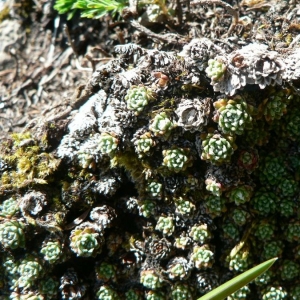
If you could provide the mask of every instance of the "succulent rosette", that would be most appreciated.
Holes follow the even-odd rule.
[[[101,251],[101,247],[104,240],[102,236],[93,228],[89,228],[89,227],[83,229],[79,227],[80,228],[76,228],[71,232],[70,239],[70,247],[73,252],[77,254],[77,256],[87,257],[94,256]]]
[[[217,110],[217,113],[214,118],[215,121],[218,122],[219,127],[224,134],[234,134],[241,135],[245,129],[251,127],[252,123],[251,111],[251,107],[247,103],[247,102],[240,97],[236,97],[233,99],[222,99],[215,102],[214,105]]]
[[[44,255],[44,259],[50,263],[50,264],[54,263],[60,259],[63,254],[63,251],[61,243],[58,241],[48,241],[42,248],[40,252]]]
[[[163,153],[163,165],[167,167],[170,170],[176,172],[184,171],[186,168],[190,166],[191,161],[189,157],[189,152],[187,149],[179,148],[173,148],[175,149],[164,150]]]
[[[195,205],[190,201],[181,197],[179,198],[175,198],[174,201],[176,208],[175,213],[183,217],[191,217],[193,214],[195,210]]]
[[[101,153],[106,154],[110,154],[114,152],[117,148],[118,144],[118,139],[113,136],[110,134],[106,133],[102,133],[100,137],[100,142],[98,147]]]
[[[211,238],[211,234],[208,228],[207,224],[194,224],[189,231],[189,236],[196,242],[203,244]]]
[[[253,193],[253,189],[251,186],[243,185],[244,186],[239,186],[235,187],[230,191],[228,193],[228,195],[227,195],[230,201],[235,203],[235,205],[239,205],[237,206],[247,203],[251,198]]]
[[[205,180],[206,190],[210,192],[215,196],[221,196],[222,192],[222,184],[218,182],[215,178],[208,178]]]
[[[161,287],[163,282],[161,277],[153,270],[142,270],[140,276],[140,283],[145,287],[152,290],[155,290]]]
[[[103,300],[101,299],[110,300],[119,300],[120,298],[118,294],[114,289],[107,285],[104,285],[100,287],[96,293],[96,299]]]
[[[265,289],[261,296],[261,299],[264,300],[274,300],[274,299],[278,300],[282,300],[287,299],[287,292],[281,287],[269,286],[269,287]]]
[[[17,212],[19,209],[18,203],[14,198],[10,198],[6,200],[5,200],[0,207],[0,215],[5,216],[12,216],[17,213]]]
[[[214,262],[214,255],[213,251],[210,250],[208,245],[205,245],[201,246],[195,246],[193,249],[192,254],[190,258],[191,263],[193,263],[196,268],[199,269],[204,269],[211,268]]]
[[[172,288],[172,290],[171,295],[172,299],[176,300],[180,300],[191,299],[193,298],[193,294],[190,288],[186,284],[182,283],[176,283]]]
[[[236,255],[230,259],[229,264],[229,269],[234,271],[237,272],[242,272],[246,271],[249,267],[249,252],[247,251],[241,251],[237,253],[236,254]]]
[[[172,217],[166,217],[162,216],[158,219],[155,229],[162,232],[164,234],[168,236],[172,234],[174,232],[175,228],[174,221]]]
[[[0,225],[0,242],[4,248],[16,249],[17,248],[23,248],[25,245],[25,237],[24,226],[25,225],[20,222],[16,221],[8,221]]]
[[[19,277],[18,282],[18,286],[21,287],[26,288],[31,287],[34,283],[34,281],[38,279],[43,273],[43,268],[41,262],[36,258],[32,256],[28,256],[21,260],[20,264],[18,268]]]
[[[206,73],[209,78],[214,82],[219,80],[224,76],[226,69],[226,65],[222,62],[219,60],[209,59],[208,62],[208,66],[205,70]]]
[[[97,279],[102,280],[105,282],[109,281],[110,280],[114,281],[116,277],[116,266],[115,266],[112,264],[106,262],[103,262],[99,265],[95,267],[96,271]]]
[[[151,89],[147,88],[144,86],[132,86],[127,92],[125,99],[127,103],[127,109],[135,111],[137,115],[138,114],[142,111],[143,111],[150,101],[154,99],[154,94],[151,90]]]
[[[156,181],[150,181],[147,185],[146,187],[146,191],[149,195],[150,196],[154,198],[160,198],[162,193],[162,184]]]
[[[251,292],[250,288],[246,285],[247,286],[244,286],[234,293],[230,295],[227,299],[228,300],[238,300],[247,299],[247,297]]]
[[[178,279],[182,280],[188,278],[191,272],[191,267],[188,261],[188,260],[183,257],[174,257],[176,258],[170,260],[167,266],[167,273],[169,278],[172,279]]]
[[[155,146],[155,143],[151,136],[152,135],[148,132],[139,137],[138,139],[135,139],[134,143],[136,152],[140,155],[148,153],[150,151],[151,147]]]
[[[201,159],[205,160],[209,160],[214,163],[220,163],[228,161],[233,153],[236,147],[233,142],[233,138],[229,136],[223,136],[220,134],[207,133],[209,134],[203,136],[202,145],[202,150]]]
[[[43,295],[46,299],[53,299],[57,298],[58,291],[58,287],[59,285],[58,281],[51,277],[44,279],[39,282],[39,293]]]
[[[160,113],[155,115],[153,119],[151,121],[149,128],[154,134],[156,136],[165,136],[166,138],[170,135],[171,131],[175,126],[174,124],[164,111]]]

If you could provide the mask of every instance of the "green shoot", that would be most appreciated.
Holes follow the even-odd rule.
[[[117,14],[121,14],[122,10],[129,4],[126,0],[56,0],[54,7],[60,14],[68,13],[68,19],[72,18],[77,10],[81,10],[81,17],[98,19],[110,13],[114,18]]]

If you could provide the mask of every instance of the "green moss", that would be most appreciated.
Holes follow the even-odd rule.
[[[10,10],[8,6],[9,5],[4,5],[4,6],[0,12],[0,23],[4,20],[9,18],[10,16]]]
[[[127,151],[128,152],[121,153],[118,155],[114,156],[114,157],[111,162],[112,166],[117,166],[124,167],[125,170],[128,171],[132,179],[136,182],[141,180],[143,175],[143,171],[145,168],[142,161],[135,155],[134,151],[131,152]]]
[[[11,137],[14,143],[14,146],[19,146],[21,142],[24,142],[24,140],[31,139],[32,137],[30,132],[26,132],[24,133],[13,133],[12,132]]]
[[[7,148],[3,147],[0,152],[0,156],[9,167],[10,170],[3,172],[0,181],[2,188],[21,188],[31,184],[45,184],[51,179],[45,180],[50,175],[57,169],[60,162],[60,160],[56,159],[52,154],[44,152],[41,149],[38,142],[32,138],[31,134],[27,132],[28,133],[15,133],[11,135],[11,142],[7,142]]]

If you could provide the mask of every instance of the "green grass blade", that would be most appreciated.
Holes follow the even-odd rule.
[[[224,299],[250,282],[260,275],[268,270],[278,258],[273,258],[258,265],[243,273],[239,275],[227,282],[218,287],[207,294],[198,299],[199,300],[220,300]]]

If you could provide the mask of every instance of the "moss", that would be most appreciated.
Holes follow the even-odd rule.
[[[9,171],[6,170],[2,175],[0,181],[2,188],[19,188],[24,187],[30,184],[40,183],[45,184],[51,180],[49,176],[59,167],[60,160],[55,158],[52,154],[48,153],[42,151],[38,141],[34,140],[29,132],[24,133],[15,133],[11,135],[11,142],[7,141],[6,144],[9,148],[2,147],[0,153],[0,157],[8,166]]]
[[[0,23],[4,20],[9,18],[10,16],[10,10],[8,6],[9,5],[4,5],[4,6],[0,12]]]
[[[143,172],[145,168],[141,160],[135,155],[134,151],[130,152],[131,151],[126,151],[128,152],[121,153],[113,158],[112,161],[112,166],[117,166],[117,165],[124,168],[130,175],[133,180],[133,181],[138,182],[143,178]]]
[[[27,132],[23,133],[12,133],[11,136],[13,143],[14,141],[14,146],[19,146],[21,142],[23,142],[28,139],[31,139],[32,137],[31,133],[30,132]]]

